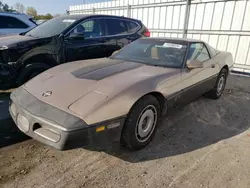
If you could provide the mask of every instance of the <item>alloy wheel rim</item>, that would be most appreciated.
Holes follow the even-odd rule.
[[[219,96],[222,92],[224,88],[225,83],[225,79],[224,76],[221,76],[218,82],[217,87],[217,93]]]
[[[154,131],[157,120],[157,112],[156,108],[152,105],[148,105],[150,106],[145,107],[141,113],[137,121],[136,126],[135,132],[137,140],[140,142],[144,142],[148,140],[151,136]]]

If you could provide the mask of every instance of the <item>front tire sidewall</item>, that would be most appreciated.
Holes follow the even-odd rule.
[[[122,134],[122,143],[125,143],[126,146],[134,150],[137,150],[142,148],[146,146],[152,139],[156,129],[158,123],[160,111],[160,105],[158,101],[155,97],[149,95],[144,97],[137,102],[131,110],[127,117],[126,121],[125,122]],[[149,132],[145,138],[146,139],[139,139],[138,134],[137,136],[138,130],[138,123],[140,120],[141,115],[142,117],[144,110],[148,108],[152,108],[155,113],[155,121]]]
[[[218,76],[217,77],[216,81],[213,87],[210,91],[205,94],[206,97],[213,99],[219,99],[223,93],[224,90],[226,85],[227,80],[228,72],[224,67],[220,72]],[[218,92],[218,85],[219,87],[221,77],[224,77],[224,83],[222,88],[220,92]]]
[[[224,91],[226,85],[227,79],[227,74],[226,70],[223,69],[220,74],[217,80],[216,85],[216,94],[217,98],[220,98]],[[224,79],[222,89],[221,89],[219,93],[218,89],[220,86],[220,81],[223,76]]]

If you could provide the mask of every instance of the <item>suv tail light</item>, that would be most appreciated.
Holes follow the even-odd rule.
[[[151,34],[148,28],[147,27],[143,33],[144,36],[146,37],[150,37]]]

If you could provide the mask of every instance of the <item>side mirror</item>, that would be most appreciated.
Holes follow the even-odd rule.
[[[188,60],[186,64],[189,69],[199,68],[203,68],[204,67],[202,62],[195,60]]]
[[[69,37],[69,39],[75,40],[80,39],[84,39],[85,37],[83,33],[71,33]]]

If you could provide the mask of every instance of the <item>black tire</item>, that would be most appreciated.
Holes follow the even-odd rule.
[[[36,76],[48,69],[51,68],[49,65],[42,63],[33,63],[26,66],[26,67],[22,69],[20,74],[17,80],[17,86],[23,85],[25,83]]]
[[[205,94],[205,96],[212,99],[216,99],[220,98],[225,88],[227,80],[228,73],[227,69],[223,68],[217,78],[216,82],[214,86],[209,92]],[[221,85],[222,79],[224,80],[223,83],[222,87]],[[218,89],[221,88],[220,90]]]
[[[127,117],[123,128],[122,134],[121,143],[130,148],[134,150],[137,150],[142,148],[146,146],[152,139],[155,132],[160,115],[160,105],[157,99],[151,95],[147,95],[139,100],[132,108]],[[148,134],[144,137],[140,137],[139,129],[142,131],[144,131],[143,134]],[[146,126],[146,129],[142,129],[144,128],[141,126]],[[146,133],[145,132],[148,132],[144,130],[147,130],[150,132]]]

